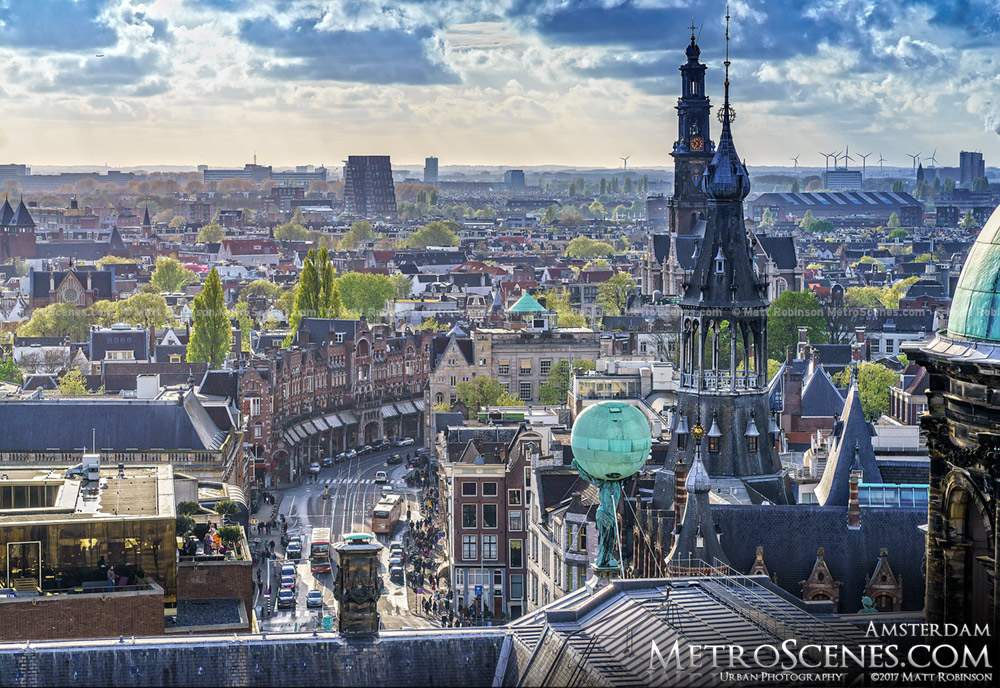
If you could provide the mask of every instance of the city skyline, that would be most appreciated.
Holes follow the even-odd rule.
[[[400,162],[435,155],[446,165],[534,166],[548,164],[612,167],[619,156],[630,155],[629,167],[669,167],[683,50],[693,15],[713,104],[721,103],[724,3],[630,2],[525,3],[433,2],[249,2],[170,0],[55,0],[45,3],[5,3],[0,45],[8,66],[0,85],[8,106],[0,131],[0,159],[34,165],[229,165],[252,156],[277,166],[308,163],[336,168],[348,154],[388,154]],[[1000,82],[989,42],[1000,27],[998,10],[981,1],[956,10],[944,2],[872,7],[850,1],[837,4],[733,2],[732,91],[742,152],[751,166],[790,166],[789,157],[801,155],[799,167],[821,167],[819,151],[850,147],[883,154],[889,165],[906,168],[907,154],[938,149],[938,166],[955,165],[959,150],[982,150],[988,162],[1000,155]]]

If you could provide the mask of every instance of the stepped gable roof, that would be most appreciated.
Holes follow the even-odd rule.
[[[815,493],[820,504],[826,506],[844,506],[848,505],[850,476],[856,461],[863,474],[862,481],[868,483],[882,483],[882,477],[874,456],[874,451],[871,440],[874,432],[863,412],[857,383],[852,381],[843,409],[842,419],[835,424],[833,432],[833,445],[830,451],[821,480],[815,489]]]
[[[919,528],[927,521],[926,508],[863,508],[859,530],[848,529],[847,506],[786,505],[716,505],[712,507],[713,517],[721,532],[720,539],[732,566],[743,573],[752,569],[758,545],[763,547],[763,558],[778,585],[797,598],[801,595],[800,581],[808,579],[815,563],[817,549],[822,547],[832,576],[841,582],[840,612],[849,614],[860,609],[866,581],[877,565],[881,548],[886,548],[894,572],[903,579],[903,611],[920,611],[924,603],[924,559],[925,535]]]

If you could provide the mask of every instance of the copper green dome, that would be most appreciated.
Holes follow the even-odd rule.
[[[588,407],[576,418],[571,435],[571,443],[575,460],[592,477],[604,480],[618,480],[634,475],[645,463],[651,451],[651,434],[649,422],[641,411],[629,404],[617,401],[604,401]]]
[[[948,335],[953,338],[1000,342],[1000,207],[990,217],[978,236],[970,252],[960,276],[950,311]]]

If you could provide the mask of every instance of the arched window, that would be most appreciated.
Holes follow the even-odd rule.
[[[878,611],[883,612],[888,612],[893,610],[893,598],[887,594],[880,594],[875,599],[875,606]]]
[[[817,592],[810,597],[810,601],[830,601],[831,597],[827,593],[821,592]]]

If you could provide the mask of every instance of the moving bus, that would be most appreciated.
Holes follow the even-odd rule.
[[[396,494],[386,494],[381,499],[381,501],[374,506],[372,514],[372,530],[377,534],[387,534],[391,535],[400,518],[403,506],[403,496]]]
[[[328,528],[313,528],[311,537],[310,550],[311,569],[312,573],[326,573],[331,571],[330,547],[331,535],[331,530]]]

